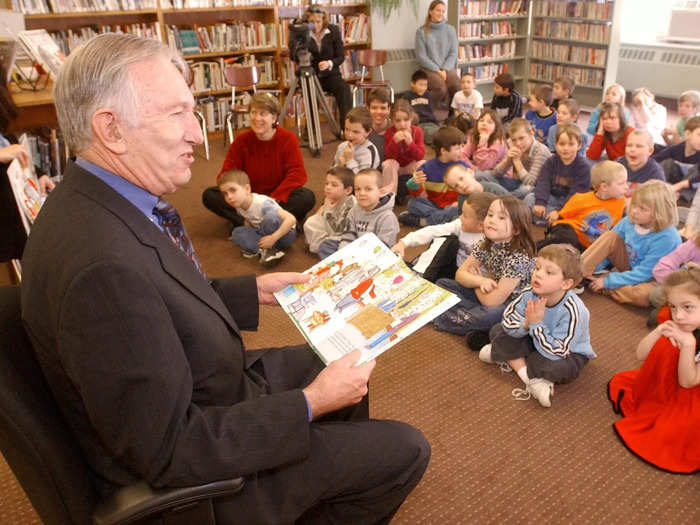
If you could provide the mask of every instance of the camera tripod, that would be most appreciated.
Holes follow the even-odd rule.
[[[296,73],[289,88],[283,109],[281,113],[280,121],[283,121],[288,112],[293,97],[300,83],[303,103],[306,115],[306,126],[309,148],[313,157],[319,157],[323,144],[318,110],[320,106],[326,116],[332,132],[340,138],[340,129],[325,98],[318,78],[312,66],[301,66]],[[295,110],[297,128],[300,129],[301,119],[298,104]]]

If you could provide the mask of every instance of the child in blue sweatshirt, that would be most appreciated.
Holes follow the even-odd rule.
[[[590,343],[588,309],[572,290],[582,278],[582,264],[579,252],[569,244],[552,244],[541,249],[538,254],[530,286],[524,289],[519,296],[508,305],[504,312],[502,323],[494,326],[490,332],[491,344],[483,346],[479,354],[480,359],[487,363],[507,363],[525,383],[526,389],[513,389],[515,399],[524,400],[535,397],[543,407],[550,407],[554,383],[566,383],[575,379],[589,359],[596,357]]]
[[[650,180],[638,186],[631,198],[629,214],[615,225],[612,230],[604,233],[583,253],[583,273],[589,280],[589,286],[592,291],[605,293],[620,303],[628,303],[644,307],[649,307],[649,296],[654,287],[653,268],[659,260],[677,247],[681,242],[680,235],[675,227],[678,221],[675,194],[670,185],[658,180]],[[603,270],[611,267],[615,269],[604,275],[594,275],[595,270]]]

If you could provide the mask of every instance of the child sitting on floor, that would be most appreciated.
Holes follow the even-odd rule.
[[[344,166],[356,173],[361,170],[376,168],[380,165],[379,153],[376,147],[368,138],[372,128],[372,118],[368,110],[363,107],[354,107],[347,113],[345,123],[345,140],[339,144],[333,162],[333,166]]]
[[[597,129],[586,152],[586,156],[591,160],[599,160],[604,151],[610,161],[624,155],[627,138],[634,128],[628,125],[623,112],[622,106],[614,103],[604,102],[601,106],[600,121]]]
[[[433,136],[433,147],[437,156],[423,163],[420,167],[407,182],[408,191],[413,196],[408,203],[407,210],[399,214],[399,221],[403,224],[410,226],[424,226],[448,222],[460,215],[457,206],[457,193],[449,188],[444,181],[444,175],[447,169],[454,164],[461,164],[465,167],[469,167],[461,158],[464,136],[459,130],[453,127],[443,127]]]
[[[249,177],[243,170],[231,170],[223,173],[217,181],[218,187],[227,204],[235,208],[237,213],[245,220],[245,225],[233,228],[231,239],[233,243],[241,247],[243,257],[248,258],[259,256],[261,264],[267,267],[277,263],[285,254],[284,250],[290,247],[296,238],[296,219],[292,214],[280,207],[275,200],[265,195],[252,192]]]
[[[555,152],[556,134],[560,126],[571,124],[578,126],[577,122],[580,111],[580,107],[577,101],[572,98],[568,98],[561,101],[558,107],[556,115],[556,124],[549,128],[546,142],[547,146],[551,152]],[[579,155],[585,156],[589,141],[588,135],[582,132],[581,137],[581,146],[579,150]]]
[[[455,93],[451,102],[451,106],[455,113],[455,118],[464,113],[474,119],[478,118],[483,107],[484,109],[483,98],[480,92],[475,89],[475,79],[473,73],[469,72],[463,72],[461,79],[461,90]]]
[[[669,184],[655,180],[651,180],[639,186],[633,194],[630,202],[629,215],[620,220],[610,231],[604,233],[583,253],[584,277],[589,278],[589,288],[595,292],[604,292],[618,302],[645,307],[649,307],[649,296],[654,287],[652,270],[658,261],[677,247],[681,242],[680,235],[675,227],[678,221],[675,195]],[[606,270],[612,266],[613,270],[605,275],[594,275],[594,271]]]
[[[372,120],[372,128],[367,139],[372,142],[376,147],[379,154],[379,165],[385,160],[385,134],[387,130],[391,125],[390,114],[390,93],[386,88],[378,87],[370,90],[367,95],[366,101],[366,105]]]
[[[340,166],[329,169],[326,175],[324,187],[324,202],[317,212],[308,218],[303,227],[305,238],[311,252],[318,254],[322,260],[335,250],[328,252],[322,244],[325,239],[338,240],[346,228],[347,218],[348,213],[356,203],[353,195],[354,175],[350,169]]]
[[[591,184],[595,190],[582,193],[575,193],[557,213],[552,225],[547,229],[545,239],[537,243],[538,249],[551,244],[567,243],[582,251],[592,244],[600,235],[614,226],[622,217],[625,206],[625,197],[627,190],[627,174],[624,168],[618,163],[606,160],[594,165],[591,171]]]
[[[661,167],[654,159],[650,158],[654,149],[654,144],[651,136],[646,130],[635,130],[628,136],[625,148],[625,155],[615,160],[627,170],[629,188],[628,193],[629,197],[637,186],[649,180],[658,180],[665,181],[664,171]]]
[[[655,96],[648,88],[642,87],[633,91],[632,118],[632,122],[635,128],[647,131],[652,137],[655,144],[665,145],[662,133],[665,128],[667,119],[667,111],[665,107],[655,101]]]
[[[540,142],[545,143],[549,132],[549,129],[556,124],[556,112],[550,107],[552,103],[552,88],[544,84],[538,84],[532,89],[529,100],[530,110],[526,112],[525,118],[533,124],[536,139]]]
[[[507,195],[495,199],[490,206],[484,222],[484,240],[458,269],[454,279],[439,279],[436,284],[454,293],[461,299],[459,303],[436,318],[433,322],[436,329],[466,336],[467,346],[477,352],[488,340],[488,330],[500,321],[506,305],[529,283],[534,265],[535,243],[532,236],[530,215],[529,211],[522,201],[512,196]]]
[[[500,120],[495,111],[488,109],[484,109],[477,120],[469,139],[463,150],[462,158],[465,162],[470,163],[477,169],[483,171],[491,170],[502,160],[506,153],[505,132]]]
[[[408,102],[403,99],[397,99],[391,109],[391,114],[392,125],[387,130],[384,138],[385,142],[384,149],[386,158],[382,165],[383,181],[381,189],[383,193],[393,192],[396,196],[396,203],[401,204],[407,195],[406,183],[410,176],[418,168],[418,163],[422,161],[425,155],[425,146],[423,140],[423,131],[412,123],[415,118],[415,114]]]
[[[418,116],[418,127],[422,128],[425,144],[432,144],[433,135],[439,130],[438,122],[434,114],[431,95],[428,89],[428,77],[425,71],[419,69],[412,74],[410,84],[411,90],[401,94],[401,97],[407,100],[410,104],[414,111]]]
[[[501,121],[505,125],[515,118],[522,117],[522,97],[515,89],[515,82],[513,76],[509,73],[505,72],[497,75],[494,79],[494,84],[493,88],[494,94],[491,104],[491,109],[495,110]]]
[[[625,121],[629,122],[631,118],[629,111],[625,107],[626,92],[623,86],[619,84],[612,84],[605,90],[604,99],[594,110],[591,114],[586,132],[590,135],[595,134],[598,127],[602,110],[602,104],[606,102],[619,104],[623,109]]]
[[[689,191],[693,185],[700,182],[700,178],[697,167],[700,162],[700,116],[689,118],[685,126],[685,141],[667,147],[653,155],[653,159],[659,162],[664,171],[667,181],[674,185],[674,189],[681,192],[686,200],[691,201],[693,192]]]
[[[590,359],[596,357],[590,342],[588,309],[572,290],[582,278],[581,258],[579,252],[567,244],[552,244],[542,249],[538,254],[532,275],[531,286],[525,289],[505,310],[502,323],[495,325],[490,332],[491,343],[481,348],[478,358],[487,363],[507,363],[517,374],[525,385],[525,389],[514,388],[513,395],[519,400],[527,400],[532,395],[544,407],[550,407],[555,383],[568,383],[577,378],[581,370]]]
[[[700,91],[693,90],[689,90],[681,93],[678,102],[678,118],[675,128],[665,128],[662,133],[665,143],[671,145],[682,142],[684,136],[686,123],[689,118],[700,115]]]
[[[571,78],[564,76],[555,79],[552,88],[552,99],[551,109],[558,112],[560,103],[573,97],[575,86],[574,82]]]
[[[444,267],[437,271],[431,272],[439,277],[453,278],[457,269],[463,263],[473,250],[484,238],[483,229],[483,222],[490,206],[496,196],[490,193],[478,192],[468,195],[461,207],[461,215],[456,219],[448,223],[429,226],[409,233],[393,246],[392,250],[403,258],[407,247],[411,247],[429,244],[439,237],[454,237],[457,241],[455,253],[440,265]]]
[[[700,357],[696,335],[700,326],[700,268],[691,263],[688,269],[679,270],[669,275],[664,283],[664,293],[671,310],[665,308],[659,316],[660,325],[640,341],[636,351],[637,358],[645,361],[640,369],[621,372],[615,375],[608,384],[608,395],[614,411],[622,416],[614,425],[614,430],[627,448],[637,456],[658,468],[674,473],[692,474],[700,471]]]

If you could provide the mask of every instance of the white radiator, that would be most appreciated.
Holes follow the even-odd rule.
[[[676,99],[683,91],[700,88],[700,47],[696,50],[686,46],[660,45],[642,45],[621,43],[617,73],[617,81],[630,91],[640,87],[646,87],[657,95]]]

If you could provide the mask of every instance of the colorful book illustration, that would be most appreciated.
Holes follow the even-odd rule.
[[[356,349],[363,350],[359,363],[370,361],[457,303],[459,299],[453,294],[419,277],[395,254],[388,249],[372,232],[364,235],[307,270],[312,277],[307,283],[288,286],[275,294],[278,301],[317,354],[327,364]]]

